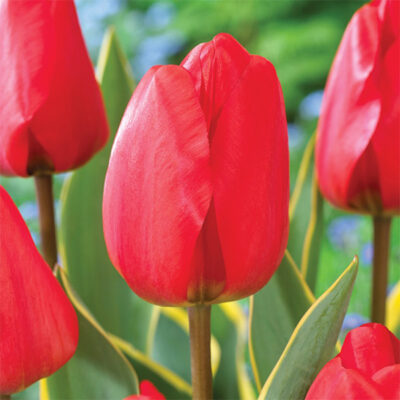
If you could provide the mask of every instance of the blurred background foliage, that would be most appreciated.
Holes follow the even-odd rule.
[[[96,62],[102,38],[107,26],[114,25],[121,44],[130,61],[137,82],[149,68],[156,64],[179,63],[187,52],[200,42],[209,41],[218,32],[227,32],[233,35],[252,53],[261,55],[273,62],[282,85],[286,104],[291,158],[291,184],[293,185],[304,148],[316,126],[324,87],[329,69],[344,30],[352,15],[365,2],[348,0],[246,0],[242,1],[214,0],[151,1],[125,0],[76,0],[81,25],[93,62]],[[369,314],[369,299],[372,252],[372,220],[367,217],[343,213],[325,204],[325,227],[317,286],[317,296],[327,289],[350,262],[355,253],[359,255],[361,268],[356,282],[344,328],[350,329],[364,322]],[[18,205],[36,240],[38,236],[37,212],[32,179],[8,178],[0,177],[0,182],[9,192]],[[400,220],[395,218],[392,228],[390,279],[390,289],[400,278]],[[65,175],[57,175],[55,181],[55,195],[57,200]]]

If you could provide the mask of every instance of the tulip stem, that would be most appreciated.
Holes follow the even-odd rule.
[[[212,399],[212,378],[211,365],[210,342],[211,333],[210,328],[211,310],[211,306],[199,305],[188,308],[191,352],[191,372],[192,378],[193,400],[208,400]]]
[[[374,244],[373,267],[372,294],[371,321],[383,324],[385,324],[386,302],[386,295],[388,279],[388,267],[389,253],[390,237],[391,217],[381,216],[374,216]]]
[[[34,176],[37,199],[39,211],[39,219],[41,242],[42,255],[49,266],[53,269],[57,262],[57,249],[56,234],[55,219],[53,193],[53,179],[51,174],[40,174]]]

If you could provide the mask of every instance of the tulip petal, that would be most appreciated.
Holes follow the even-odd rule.
[[[0,394],[11,394],[23,389],[39,379],[53,373],[69,360],[75,351],[78,340],[78,322],[74,309],[49,268],[38,252],[31,238],[27,227],[13,202],[4,189],[0,186],[0,219],[1,223],[0,236],[0,350]]]
[[[103,206],[104,233],[111,260],[137,294],[145,299],[158,304],[187,304],[187,289],[190,276],[190,266],[196,242],[211,202],[212,191],[210,178],[209,153],[206,124],[190,75],[184,68],[177,66],[165,66],[152,68],[140,82],[127,108],[114,144],[106,177]]]
[[[362,326],[349,332],[344,341],[340,356],[342,361],[343,367],[347,368],[356,369],[367,376],[370,377],[378,371],[383,368],[400,362],[400,342],[387,328],[382,325],[374,323],[370,323]]]
[[[150,381],[144,380],[140,382],[140,394],[143,395],[147,396],[152,400],[165,400],[165,398]]]
[[[337,356],[325,365],[316,378],[310,388],[305,399],[308,400],[336,399],[347,400],[361,399],[366,400],[383,400],[383,398],[378,391],[373,382],[368,381],[364,376],[357,371],[349,369],[343,368],[340,358]]]
[[[382,109],[381,118],[376,133],[372,139],[372,144],[376,159],[379,160],[377,171],[382,201],[382,205],[385,210],[391,210],[396,211],[400,210],[400,89],[400,33],[399,38],[392,44],[386,53],[383,67],[385,72],[381,73],[381,77],[380,81],[382,96]],[[397,13],[400,15],[400,8]]]
[[[326,87],[318,128],[318,133],[316,151],[316,160],[319,183],[323,194],[335,205],[346,208],[352,200],[347,198],[350,179],[357,162],[367,147],[374,133],[378,123],[381,110],[380,93],[374,82],[375,76],[374,61],[379,48],[379,39],[380,23],[375,7],[365,5],[353,17],[344,35],[332,67]]]
[[[0,9],[0,65],[3,71],[0,77],[0,85],[2,92],[0,99],[0,119],[2,123],[0,129],[0,171],[4,174],[28,175],[40,169],[53,170],[59,172],[80,166],[105,144],[108,137],[108,128],[101,96],[91,63],[85,47],[73,1],[37,1],[22,0],[1,2]]]
[[[238,83],[243,72],[250,61],[250,55],[230,34],[222,33],[215,36],[212,41],[198,45],[186,56],[181,65],[190,72],[194,80],[197,93],[207,121],[207,126],[210,139],[214,134],[215,124],[225,102],[234,88]]]
[[[219,116],[215,123],[215,133],[211,146],[211,165],[213,176],[216,219],[225,266],[226,282],[221,301],[247,296],[261,288],[270,278],[280,262],[287,242],[288,228],[289,177],[288,166],[288,142],[283,98],[279,82],[272,64],[258,56],[253,56],[238,82],[226,100]]]
[[[386,367],[380,370],[372,376],[372,380],[377,383],[380,387],[380,391],[386,399],[400,399],[400,364],[390,366]]]

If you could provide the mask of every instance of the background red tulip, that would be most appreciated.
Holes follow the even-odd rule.
[[[108,135],[108,129],[101,95],[83,39],[73,1],[39,0],[35,1],[23,0],[5,0],[0,3],[0,113],[0,174],[26,176],[41,170],[59,172],[78,167],[85,162],[106,143]]]
[[[400,398],[400,342],[385,326],[374,323],[369,323],[350,331],[346,337],[340,354],[325,365],[318,375],[306,396],[306,400],[335,399],[358,399],[373,400],[384,399],[391,400]]]
[[[53,373],[69,360],[74,353],[78,342],[78,325],[76,313],[55,277],[38,252],[33,242],[27,227],[12,200],[5,190],[0,185],[0,219],[1,223],[0,238],[0,394],[11,394],[23,389],[39,379],[47,376]]]
[[[151,302],[164,305],[187,305],[200,302],[209,303],[227,301],[250,295],[265,285],[278,266],[287,242],[288,226],[288,198],[289,192],[287,132],[283,99],[280,85],[273,66],[262,57],[251,55],[229,34],[219,34],[211,42],[202,44],[192,50],[180,66],[154,66],[143,78],[130,101],[116,137],[106,177],[103,206],[104,231],[109,254],[115,266],[138,295]]]
[[[140,394],[138,395],[132,395],[124,399],[125,400],[165,400],[165,398],[150,381],[144,380],[140,382]]]
[[[400,55],[400,2],[389,0],[375,0],[359,9],[353,17],[347,28],[335,58],[325,90],[318,130],[316,153],[317,171],[321,190],[328,200],[338,207],[377,214],[382,212],[395,213],[400,212]]]

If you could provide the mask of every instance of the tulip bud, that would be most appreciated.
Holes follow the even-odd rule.
[[[106,143],[108,136],[108,127],[101,95],[82,36],[73,0],[60,1],[56,0],[5,0],[0,2],[0,174],[25,176],[42,172],[60,172],[75,168],[86,162]]]
[[[341,208],[374,214],[392,214],[400,211],[400,75],[400,2],[389,0],[375,0],[365,5],[355,13],[345,32],[330,72],[324,95],[321,114],[319,122],[316,149],[316,161],[319,184],[322,192],[330,202]]]
[[[0,395],[8,395],[22,390],[36,381],[53,373],[69,360],[75,352],[78,340],[78,323],[76,313],[60,285],[40,255],[20,214],[7,192],[0,186],[0,289]]]
[[[138,395],[133,395],[129,396],[123,400],[165,400],[165,398],[150,381],[144,380],[140,382],[140,394]]]
[[[136,293],[150,302],[163,305],[192,305],[198,303],[208,304],[238,299],[254,293],[266,284],[278,266],[287,243],[289,186],[287,129],[282,92],[274,67],[264,58],[249,54],[231,35],[219,34],[211,42],[201,44],[191,51],[180,66],[171,65],[154,67],[143,77],[127,107],[116,137],[105,181],[103,215],[105,239],[112,262]]]
[[[358,399],[373,400],[380,399],[400,399],[400,342],[385,326],[374,323],[369,323],[350,331],[346,337],[340,354],[326,364],[316,378],[306,396],[306,400],[335,399]]]

